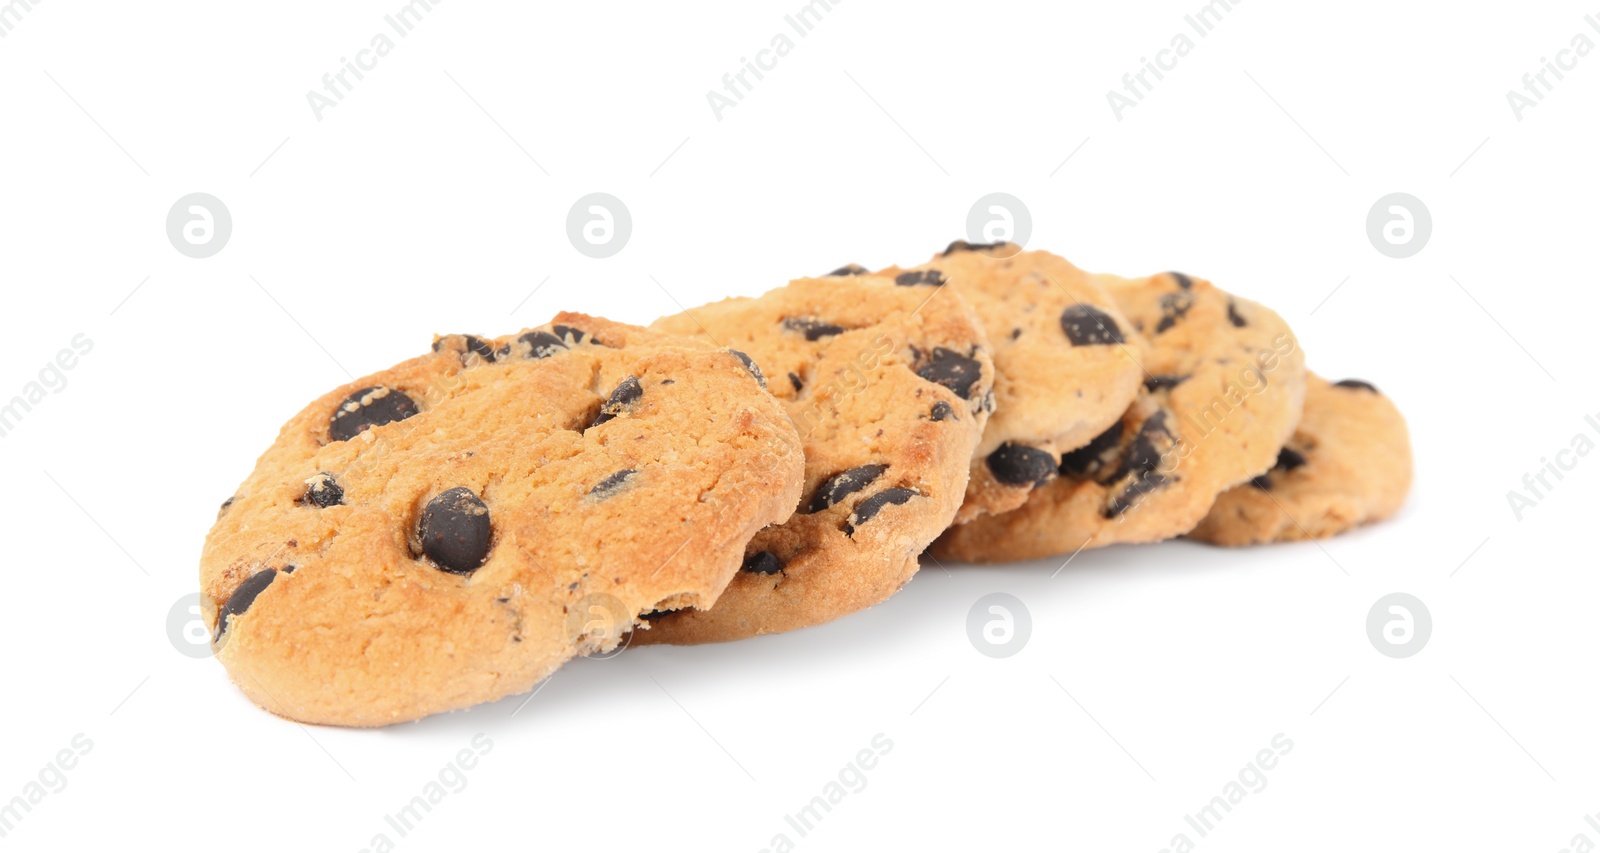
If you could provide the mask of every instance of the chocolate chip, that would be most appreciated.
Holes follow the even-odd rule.
[[[680,611],[670,610],[654,610],[641,614],[640,618],[648,621],[652,621],[660,619],[666,616]]]
[[[575,327],[557,324],[552,326],[552,331],[554,335],[565,343],[570,340],[574,344],[580,344],[584,342],[587,337],[587,333]]]
[[[492,527],[489,511],[483,501],[467,487],[455,487],[439,494],[429,501],[423,511],[419,531],[423,552],[442,570],[457,574],[469,574],[486,562],[490,546]]]
[[[335,441],[349,440],[367,429],[407,419],[419,413],[417,407],[412,399],[401,391],[380,385],[363,388],[349,395],[334,412],[330,420],[330,438]]]
[[[307,481],[306,489],[299,502],[321,508],[327,508],[343,504],[344,494],[343,488],[339,486],[332,474],[325,472],[320,472]]]
[[[476,354],[483,362],[493,362],[496,357],[494,349],[485,341],[473,335],[449,335],[440,338],[433,343],[433,351],[438,352],[442,350],[447,340],[453,337],[460,337],[464,344],[464,348],[460,355],[463,364],[470,364],[471,355]]]
[[[1190,378],[1188,375],[1151,375],[1144,382],[1145,390],[1152,393],[1165,390],[1171,390]]]
[[[525,333],[517,338],[521,342],[527,344],[529,349],[525,357],[535,359],[542,359],[550,357],[569,348],[563,340],[550,332],[540,330]]]
[[[1108,519],[1116,518],[1137,505],[1142,498],[1166,485],[1168,479],[1160,473],[1151,472],[1128,484],[1122,492],[1110,499],[1103,513],[1104,517]]]
[[[1234,327],[1246,327],[1248,324],[1245,318],[1240,315],[1237,310],[1237,306],[1234,300],[1230,299],[1228,305],[1228,319]]]
[[[828,337],[839,335],[846,331],[844,327],[809,318],[788,318],[783,321],[783,327],[789,331],[803,333],[807,341],[816,341]]]
[[[253,574],[237,587],[219,611],[216,639],[220,639],[227,629],[231,618],[245,613],[260,594],[275,580],[277,573],[275,569],[267,568]]]
[[[1056,476],[1058,465],[1056,457],[1047,451],[1007,441],[989,455],[986,462],[995,479],[1004,485],[1016,487],[1036,487],[1048,482]]]
[[[746,558],[741,568],[743,572],[758,574],[770,575],[779,573],[783,567],[783,563],[774,553],[767,551],[761,551]]]
[[[1364,390],[1377,394],[1381,392],[1372,384],[1362,380],[1352,379],[1346,379],[1335,383],[1336,387],[1351,389]]]
[[[982,377],[982,364],[975,359],[943,347],[936,347],[932,353],[930,361],[917,370],[917,374],[923,379],[943,386],[953,391],[963,399],[970,399],[974,386]]]
[[[1115,320],[1105,312],[1095,307],[1083,304],[1078,304],[1068,307],[1061,313],[1060,324],[1068,340],[1076,346],[1121,344],[1125,342],[1124,336]]]
[[[803,390],[804,384],[801,378],[796,373],[790,372],[788,377],[794,389],[797,394]]]
[[[1180,288],[1186,290],[1190,290],[1194,287],[1192,278],[1184,273],[1174,271],[1168,273],[1177,283]]]
[[[1272,491],[1272,483],[1269,475],[1260,475],[1250,479],[1250,484],[1255,488],[1262,491]]]
[[[971,243],[965,240],[958,239],[950,243],[940,256],[948,256],[960,252],[990,251],[1008,245],[1003,241],[988,243]]]
[[[953,408],[946,401],[939,401],[934,404],[929,415],[931,421],[936,422],[940,422],[956,418]]]
[[[1152,415],[1142,423],[1132,443],[1125,453],[1122,462],[1114,479],[1120,479],[1131,474],[1143,477],[1159,468],[1166,451],[1175,440],[1166,424],[1167,412],[1163,410]]]
[[[820,512],[838,503],[846,497],[868,486],[887,470],[887,465],[870,464],[850,469],[832,476],[818,487],[807,509],[807,514]]]
[[[901,286],[912,286],[925,285],[940,286],[946,283],[946,279],[940,270],[930,269],[929,270],[913,271],[902,273],[896,276],[895,283]]]
[[[1090,479],[1096,477],[1110,462],[1109,452],[1119,448],[1124,431],[1124,424],[1119,420],[1108,429],[1085,446],[1062,455],[1059,470],[1060,474],[1081,479]]]
[[[875,494],[861,501],[856,508],[844,530],[847,536],[853,536],[856,528],[866,523],[876,516],[887,505],[902,505],[920,495],[912,489],[901,487],[894,487]]]
[[[757,381],[761,388],[766,389],[768,386],[763,372],[753,359],[747,354],[741,351],[729,348],[728,352],[738,358]]]
[[[608,476],[593,487],[588,494],[599,500],[603,500],[612,496],[627,482],[630,477],[638,472],[632,468],[619,471]]]
[[[217,519],[220,520],[223,515],[225,515],[227,511],[236,500],[236,496],[227,499],[221,504],[217,513]]]
[[[1307,458],[1299,452],[1285,445],[1280,451],[1273,469],[1287,473],[1293,471],[1307,464]]]
[[[867,269],[857,264],[851,263],[834,270],[826,275],[830,277],[839,277],[858,276],[868,273]]]
[[[610,394],[591,426],[597,426],[609,422],[628,409],[628,407],[642,397],[643,389],[637,377],[630,375]],[[751,372],[759,374],[758,369],[753,369]],[[752,366],[754,362],[748,362],[747,367]],[[736,355],[742,354],[729,350]],[[749,356],[745,356],[743,360],[747,360]]]
[[[1186,292],[1162,295],[1160,302],[1162,316],[1156,327],[1156,334],[1162,333],[1173,327],[1177,322],[1185,317],[1193,305],[1193,296]]]

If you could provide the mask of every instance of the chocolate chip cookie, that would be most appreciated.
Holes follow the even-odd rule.
[[[946,288],[970,302],[992,343],[996,375],[994,412],[972,462],[967,495],[955,522],[964,523],[984,513],[1000,513],[1021,506],[1032,490],[1056,478],[1059,454],[1084,445],[1117,421],[1134,401],[1142,380],[1139,359],[1143,344],[1104,288],[1087,274],[1060,257],[1043,251],[1022,251],[1016,244],[972,244],[958,240],[930,262],[909,270],[887,269],[898,285],[925,289]]]
[[[760,532],[751,543],[739,574],[712,608],[655,614],[632,642],[688,644],[729,640],[823,623],[887,599],[910,579],[926,546],[950,523],[964,496],[969,462],[988,418],[994,372],[980,323],[958,294],[897,285],[893,280],[844,271],[837,277],[799,280],[760,297],[725,300],[657,321],[652,328],[747,352],[797,426],[805,452],[805,487],[797,513],[787,522]]]
[[[1060,456],[1057,479],[1033,492],[1021,508],[1001,515],[984,516],[948,531],[933,548],[936,556],[982,562],[1037,558],[1111,544],[1159,541],[1186,533],[1198,524],[1221,492],[1270,469],[1299,419],[1307,385],[1302,351],[1285,321],[1265,307],[1230,295],[1203,280],[1169,272],[1136,280],[1096,275],[1138,332],[1149,339],[1142,392],[1120,420],[1086,445]]]
[[[1320,377],[1310,376],[1302,420],[1269,472],[1224,493],[1189,537],[1219,545],[1233,546],[1324,538],[1393,516],[1403,504],[1412,480],[1412,455],[1406,421],[1394,403],[1369,383],[1351,379],[1332,384]]]
[[[218,517],[201,559],[202,600],[216,631],[216,654],[248,697],[275,714],[311,723],[370,726],[409,720],[526,691],[571,657],[614,649],[642,612],[710,605],[743,564],[745,548],[755,531],[789,517],[799,499],[805,462],[794,425],[741,353],[587,316],[565,313],[546,326],[502,339],[452,334],[438,339],[433,351],[333,391],[292,418]]]

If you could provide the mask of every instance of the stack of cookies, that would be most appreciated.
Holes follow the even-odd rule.
[[[886,600],[913,577],[922,555],[990,564],[1184,536],[1226,546],[1326,537],[1395,514],[1409,489],[1412,463],[1406,426],[1396,407],[1365,381],[1327,382],[1308,372],[1292,330],[1270,309],[1178,272],[1133,279],[1086,273],[1049,252],[957,242],[925,265],[872,272],[853,265],[754,297],[724,300],[638,327],[573,313],[510,337],[440,336],[429,353],[330,392],[291,419],[220,514],[201,555],[201,587],[217,655],[241,690],[268,711],[303,722],[358,726],[388,725],[528,691],[568,660],[633,645],[720,642],[817,625]]]

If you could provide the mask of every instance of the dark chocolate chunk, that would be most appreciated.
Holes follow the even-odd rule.
[[[1164,390],[1171,390],[1190,378],[1188,375],[1151,375],[1144,382],[1144,386],[1147,391],[1152,393]]]
[[[1150,472],[1132,481],[1120,493],[1109,500],[1103,514],[1106,519],[1115,519],[1137,505],[1143,497],[1166,485],[1168,479],[1160,473]]]
[[[779,573],[783,567],[783,563],[774,553],[767,551],[761,551],[746,558],[742,566],[741,570],[749,573],[770,575]]]
[[[1177,322],[1185,317],[1193,305],[1193,296],[1185,291],[1161,296],[1160,303],[1162,316],[1156,327],[1156,334],[1162,333],[1172,328]]]
[[[589,496],[602,500],[610,497],[622,487],[638,470],[629,468],[619,471],[608,476],[593,487],[589,492]]]
[[[565,343],[570,340],[574,344],[580,344],[584,342],[588,336],[586,332],[571,326],[563,325],[552,325],[552,331],[554,335]]]
[[[1352,379],[1347,379],[1334,383],[1337,387],[1350,389],[1365,390],[1374,393],[1380,393],[1376,387],[1370,383],[1362,380]]]
[[[887,505],[903,505],[919,495],[915,490],[902,487],[893,487],[870,496],[859,503],[844,529],[847,536],[852,536],[858,527],[870,521]]]
[[[601,408],[600,412],[590,426],[597,426],[609,422],[625,411],[644,394],[638,378],[630,375],[613,391]],[[752,366],[754,362],[748,362],[748,355],[741,359],[747,361],[747,367]],[[751,371],[759,376],[758,368]],[[730,351],[737,355],[743,355],[735,351]]]
[[[804,390],[804,384],[801,378],[796,373],[790,372],[788,377],[794,389],[797,394]]]
[[[327,472],[320,472],[314,477],[309,480],[303,496],[299,499],[301,503],[323,508],[327,508],[343,504],[344,490],[336,481],[333,475]]]
[[[401,391],[383,386],[371,386],[354,392],[343,401],[330,418],[330,438],[335,441],[349,440],[369,428],[404,420],[418,414],[418,408],[412,399]]]
[[[1236,302],[1230,298],[1228,305],[1228,319],[1234,327],[1246,327],[1248,324],[1246,319],[1238,313]]]
[[[744,366],[752,375],[757,381],[761,388],[766,389],[768,386],[763,372],[753,359],[747,354],[741,351],[729,348],[728,352],[738,358]]]
[[[1076,346],[1121,344],[1125,342],[1125,338],[1118,325],[1112,317],[1100,309],[1080,303],[1066,308],[1061,314],[1060,324],[1068,340]]]
[[[1008,245],[1003,241],[988,243],[971,243],[965,240],[958,239],[950,243],[940,256],[948,256],[958,252],[981,251],[990,251]]]
[[[887,470],[887,466],[880,464],[870,464],[850,469],[832,476],[818,487],[807,509],[807,514],[820,512],[838,503],[846,497],[868,486]]]
[[[826,275],[830,277],[840,277],[857,276],[865,274],[869,271],[866,268],[854,263],[850,263],[836,269]]]
[[[896,276],[895,281],[898,286],[913,286],[924,285],[941,286],[947,282],[941,271],[933,269],[905,272]]]
[[[1169,273],[1177,283],[1181,289],[1188,290],[1193,289],[1193,282],[1192,278],[1184,273],[1174,271]]]
[[[470,364],[471,356],[475,354],[484,362],[493,362],[496,358],[496,353],[489,343],[473,335],[444,336],[434,342],[433,349],[436,353],[440,351],[448,337],[461,337],[464,343],[464,349],[459,356],[464,364]]]
[[[429,501],[423,511],[419,531],[423,552],[442,570],[457,574],[469,574],[486,562],[490,547],[492,525],[488,508],[474,492],[464,487],[455,487],[439,494]]]
[[[923,379],[943,386],[953,391],[963,399],[971,399],[974,385],[980,381],[982,374],[982,364],[975,359],[944,347],[937,347],[932,351],[931,360],[917,370],[917,374]]]
[[[956,418],[953,408],[946,401],[939,401],[934,404],[930,412],[930,420],[937,422],[954,419]]]
[[[986,462],[995,479],[1004,485],[1016,487],[1037,487],[1053,479],[1057,473],[1058,463],[1054,455],[1046,451],[1024,445],[1007,442],[989,455]]]
[[[217,515],[218,520],[222,517],[236,500],[236,496],[226,499],[220,506]]]
[[[807,341],[815,341],[828,337],[839,335],[847,331],[844,327],[814,319],[806,318],[788,318],[783,321],[783,326],[786,330],[804,334]]]
[[[1114,479],[1119,479],[1131,474],[1143,477],[1150,474],[1160,467],[1166,450],[1170,449],[1175,439],[1166,424],[1167,412],[1163,409],[1150,416],[1141,425],[1132,443],[1126,451],[1121,465]]]
[[[525,333],[517,338],[521,342],[527,344],[529,348],[526,357],[536,359],[541,359],[550,357],[569,348],[563,340],[550,332],[540,330]]]
[[[1119,447],[1124,431],[1124,424],[1119,420],[1087,445],[1063,455],[1059,469],[1060,474],[1081,479],[1089,479],[1095,477],[1109,462],[1109,452]]]
[[[1281,449],[1273,470],[1291,472],[1307,464],[1307,458],[1299,452],[1286,446]]]
[[[275,580],[277,573],[275,569],[267,568],[255,573],[242,582],[234,591],[219,611],[216,639],[220,639],[227,629],[231,618],[245,613],[261,593]]]

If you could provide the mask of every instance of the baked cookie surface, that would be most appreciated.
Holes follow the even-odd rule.
[[[1392,517],[1403,504],[1413,477],[1412,453],[1406,420],[1393,402],[1371,385],[1354,379],[1333,383],[1311,375],[1302,420],[1269,472],[1224,493],[1189,537],[1217,545],[1236,546],[1324,538]]]
[[[1139,392],[1142,373],[1139,364],[1144,345],[1104,287],[1089,275],[1062,258],[1045,251],[1025,251],[1012,243],[977,245],[958,240],[929,262],[909,270],[892,268],[883,272],[906,284],[949,287],[970,302],[991,341],[996,372],[995,409],[971,465],[967,497],[956,521],[961,524],[985,513],[1000,513],[1021,506],[1033,489],[1055,478],[1059,454],[1084,446],[1123,416]]]
[[[1060,456],[1057,479],[1033,491],[1022,508],[1000,515],[984,516],[948,531],[933,547],[935,556],[985,563],[1044,557],[1112,544],[1160,541],[1186,533],[1200,523],[1220,492],[1269,470],[1300,417],[1306,384],[1303,355],[1288,325],[1270,309],[1215,288],[1212,283],[1173,272],[1137,279],[1096,275],[1138,332],[1148,339],[1143,390],[1117,423],[1083,447]]]
[[[311,723],[369,726],[409,720],[525,692],[571,657],[614,649],[639,614],[664,607],[709,606],[738,569],[752,534],[789,516],[799,498],[804,461],[794,425],[737,353],[584,315],[562,314],[550,325],[498,340],[451,334],[437,340],[433,351],[322,396],[288,422],[221,513],[205,544],[201,562],[202,603],[213,620],[216,654],[242,692],[273,713]]]
[[[759,297],[728,299],[656,321],[653,328],[748,352],[797,426],[805,453],[805,485],[797,513],[787,522],[759,532],[751,543],[742,570],[713,607],[657,614],[633,637],[633,644],[718,642],[820,624],[886,600],[914,575],[920,554],[951,521],[964,496],[969,462],[986,424],[994,372],[980,324],[961,298],[876,277],[843,273],[835,277],[799,280]]]

